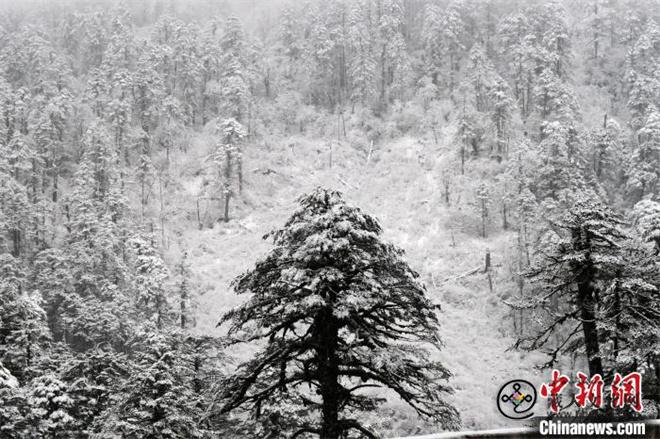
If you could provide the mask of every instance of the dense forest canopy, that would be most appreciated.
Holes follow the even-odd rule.
[[[403,344],[408,336],[437,348],[456,315],[490,317],[511,349],[528,352],[546,369],[562,365],[609,377],[615,372],[640,371],[651,408],[660,401],[660,0],[525,1],[521,0],[97,1],[32,1],[0,3],[0,436],[9,437],[375,437],[458,428],[467,385],[488,385],[442,364],[481,354],[474,338],[438,362]],[[239,301],[226,281],[254,261],[258,231],[281,226],[302,190],[309,192],[288,224],[273,235],[275,249],[232,284]],[[337,193],[309,187],[336,185],[386,218],[384,243],[376,220],[343,202]],[[300,247],[319,260],[295,260],[305,277],[297,288],[282,285]],[[260,340],[248,325],[274,327],[265,349],[250,357]],[[310,295],[283,311],[269,303],[298,294],[301,287]],[[292,379],[320,389],[317,399],[295,387],[295,398],[285,388]],[[230,333],[203,322],[211,302],[214,322],[234,321]],[[466,428],[491,425],[474,414],[461,414]],[[383,414],[397,397],[414,411]],[[378,269],[380,283],[351,272]],[[457,395],[446,401],[453,372],[458,375]],[[411,269],[389,237],[411,252]],[[266,357],[265,377],[248,373]],[[228,344],[254,342],[237,356]],[[481,261],[485,249],[486,270],[464,270]],[[316,329],[329,321],[337,331],[328,334]],[[312,329],[299,340],[292,336],[301,326]],[[321,358],[331,358],[336,369],[323,368]],[[446,316],[436,308],[437,302],[449,302]],[[335,260],[317,256],[333,250]],[[473,280],[482,272],[488,283]]]

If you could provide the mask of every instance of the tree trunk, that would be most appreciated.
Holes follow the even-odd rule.
[[[269,67],[268,69],[267,67],[266,73],[263,80],[266,98],[270,99],[271,95],[270,72],[270,71]]]
[[[529,115],[530,111],[532,96],[532,83],[531,72],[528,72],[526,97],[524,116],[525,119]]]
[[[519,331],[518,335],[523,337],[524,325],[524,316],[522,308],[521,310],[517,311],[518,316],[519,320],[518,331]],[[517,284],[519,293],[519,297],[523,300],[524,296],[524,277],[518,274],[517,279]]]
[[[202,123],[203,126],[207,123],[207,119],[206,115],[207,111],[207,106],[208,96],[206,92],[206,85],[208,81],[205,77],[202,82],[203,82],[203,84],[201,92],[201,100],[200,111]]]
[[[384,112],[387,106],[386,103],[386,60],[385,62],[386,56],[386,46],[384,45],[381,52],[381,75],[380,82],[381,80],[380,94],[379,98],[381,107],[380,110]]]
[[[243,182],[242,161],[242,156],[239,156],[237,163],[238,184],[239,195],[240,193],[241,195],[243,188]]]
[[[57,203],[58,199],[58,182],[59,172],[56,168],[55,174],[53,178],[53,184],[52,195],[51,200],[52,198],[53,203]]]
[[[503,228],[504,230],[508,230],[508,224],[507,211],[507,207],[506,202],[503,202],[502,210],[503,218]]]
[[[196,213],[197,215],[198,229],[202,231],[203,225],[201,221],[200,209],[199,198],[197,198],[196,203]]]
[[[159,293],[156,297],[156,325],[159,330],[162,328],[163,314],[163,300],[162,295],[163,294]]]
[[[618,289],[615,289],[614,311],[615,315],[615,328],[613,340],[613,351],[614,361],[616,362],[618,355],[620,347],[619,340],[619,335],[621,330],[620,325],[620,321],[621,305],[620,300],[619,293]]]
[[[581,318],[586,351],[590,375],[593,376],[597,374],[603,375],[602,361],[601,361],[598,335],[596,323],[594,291],[593,286],[593,268],[587,268],[584,274],[578,283],[578,298],[577,302]]]
[[[187,324],[186,313],[186,309],[187,293],[183,287],[180,292],[180,328],[182,329],[186,329]]]
[[[338,329],[336,320],[330,308],[322,310],[315,322],[318,340],[317,355],[319,378],[319,392],[322,398],[322,422],[320,434],[320,439],[339,439],[341,431],[339,422],[340,388],[338,381],[339,369],[337,354],[338,338]]]
[[[594,59],[596,60],[598,59],[599,49],[599,36],[597,24],[595,26],[593,38],[594,40]],[[594,1],[594,17],[598,17],[598,0]],[[597,19],[596,18],[595,23],[597,23]]]
[[[489,290],[492,295],[493,291],[493,286],[491,270],[491,254],[489,250],[486,251],[485,260],[485,272],[486,272],[489,285]]]
[[[224,222],[228,222],[229,220],[229,210],[230,192],[226,190],[224,200]]]
[[[141,177],[141,217],[142,221],[144,221],[146,200],[145,201],[146,196],[145,177]]]
[[[202,392],[202,383],[200,378],[200,372],[202,364],[202,360],[199,355],[196,355],[194,359],[193,368],[194,372],[193,387],[194,391],[198,394]]]
[[[13,248],[12,252],[12,256],[16,258],[20,257],[21,249],[21,234],[20,230],[16,229],[13,229],[11,233],[12,235]]]
[[[485,200],[481,200],[481,235],[484,239],[485,238],[487,237],[486,230],[486,221],[488,213],[487,212],[487,208]]]
[[[450,90],[454,90],[454,60],[453,55],[450,51],[449,56],[449,65],[450,69],[449,86]]]

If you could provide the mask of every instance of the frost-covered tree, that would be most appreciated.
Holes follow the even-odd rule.
[[[465,3],[461,1],[452,1],[441,16],[440,37],[445,58],[445,63],[447,68],[446,73],[448,77],[448,87],[451,93],[457,83],[456,79],[462,57],[465,55],[466,48],[465,39],[467,30],[465,22],[462,14]]]
[[[535,10],[532,16],[535,25],[541,32],[539,36],[540,50],[538,54],[539,60],[543,68],[550,69],[559,79],[564,80],[570,67],[571,57],[571,40],[569,37],[566,11],[561,3],[557,1],[551,1],[543,4]]]
[[[59,353],[57,378],[65,392],[68,403],[66,411],[75,421],[71,434],[91,435],[100,433],[104,426],[103,414],[121,400],[120,390],[124,380],[129,379],[130,361],[126,354],[107,349],[96,349],[74,355]]]
[[[621,163],[623,163],[623,143],[621,137],[621,128],[617,123],[605,115],[603,125],[600,129],[592,131],[588,137],[588,142],[591,149],[592,159],[591,159],[593,171],[597,179],[602,182],[607,183],[611,186],[615,186],[619,183],[621,171]]]
[[[349,61],[348,71],[351,87],[351,98],[354,103],[368,103],[376,93],[377,64],[375,59],[372,38],[367,20],[365,18],[365,12],[366,2],[356,2],[349,12],[348,19],[348,27],[349,43],[353,51],[353,55]]]
[[[143,57],[137,63],[137,67],[131,78],[133,110],[135,118],[140,128],[146,133],[150,133],[157,121],[156,118],[161,105],[163,92],[164,88],[163,79],[159,72],[154,69],[152,61],[149,57]]]
[[[131,251],[132,255],[131,265],[134,271],[132,278],[136,293],[135,302],[142,315],[149,321],[153,322],[158,329],[162,329],[169,319],[171,313],[169,300],[165,285],[169,274],[164,262],[158,253],[153,241],[153,237],[138,235],[128,239],[127,246]]]
[[[30,424],[30,434],[35,436],[54,437],[64,437],[76,434],[80,426],[77,419],[72,415],[76,402],[70,393],[67,384],[63,382],[54,374],[45,374],[36,378],[30,387],[27,396],[30,407],[25,419]]]
[[[137,139],[138,158],[136,162],[135,171],[135,177],[139,186],[140,213],[142,218],[145,219],[145,214],[151,193],[151,188],[155,179],[156,171],[151,156],[151,137],[146,131],[140,131],[140,135]]]
[[[423,39],[425,69],[427,73],[431,78],[434,85],[439,86],[444,64],[444,58],[443,43],[441,33],[443,24],[442,21],[442,12],[439,6],[433,3],[427,3],[422,35]]]
[[[180,100],[187,120],[194,124],[199,118],[199,112],[201,107],[200,98],[200,85],[203,69],[201,56],[199,54],[200,49],[204,47],[200,42],[200,28],[194,23],[187,24],[168,15],[162,15],[154,25],[152,33],[152,39],[154,46],[151,52],[151,65],[156,65],[156,71],[161,75],[164,86],[165,93],[173,96]],[[147,73],[150,68],[147,64]]]
[[[553,366],[560,355],[584,349],[591,376],[603,373],[603,350],[599,327],[603,319],[600,312],[607,288],[625,262],[620,253],[619,249],[626,236],[622,228],[622,220],[608,207],[599,201],[589,197],[582,197],[553,226],[553,236],[548,245],[541,245],[534,263],[528,275],[536,289],[537,293],[527,301],[513,305],[522,308],[537,309],[540,325],[532,335],[520,338],[516,345],[528,349],[549,348],[550,359],[547,364]],[[560,340],[556,343],[552,343],[553,336]]]
[[[175,147],[179,146],[179,149],[186,150],[180,146],[185,135],[184,127],[186,122],[184,113],[182,110],[181,103],[175,98],[168,96],[163,99],[159,114],[159,122],[154,134],[155,144],[166,151],[166,165],[169,165],[170,160],[170,156]]]
[[[17,379],[22,380],[32,378],[35,373],[36,365],[38,358],[43,352],[44,347],[49,337],[46,324],[46,317],[40,303],[41,299],[40,294],[26,288],[27,279],[25,271],[20,261],[9,254],[0,254],[0,296],[2,300],[0,304],[0,361]]]
[[[476,110],[482,112],[487,110],[489,106],[489,90],[493,87],[496,77],[496,73],[492,64],[481,45],[475,44],[470,51],[469,57],[471,65],[469,79],[473,89]]]
[[[250,97],[250,85],[245,44],[242,26],[239,20],[234,17],[229,17],[225,23],[224,30],[220,43],[223,52],[222,69],[220,80],[222,100],[221,108],[224,114],[244,123],[247,115]]]
[[[32,281],[35,288],[42,293],[44,301],[43,305],[51,335],[54,341],[66,341],[66,326],[63,320],[67,304],[73,292],[73,284],[72,269],[66,252],[60,249],[52,248],[41,251],[35,256],[32,269]]]
[[[72,98],[68,91],[63,90],[53,96],[37,104],[42,107],[38,113],[33,115],[30,130],[34,139],[35,147],[43,164],[44,179],[48,181],[47,185],[48,189],[47,197],[55,204],[59,199],[59,182],[61,171],[65,156],[65,147],[64,142],[67,131],[68,118],[71,111],[71,102]]]
[[[101,70],[95,69],[88,74],[88,78],[82,98],[85,103],[89,105],[95,117],[101,118],[106,115],[105,111],[107,103],[109,103],[110,87],[104,73]],[[116,126],[124,126],[126,117],[123,116],[123,111],[120,113],[121,117],[113,115],[111,112],[109,115],[111,120],[115,122]]]
[[[628,185],[629,189],[634,195],[641,196],[649,194],[656,194],[660,184],[660,112],[655,107],[651,107],[650,111],[645,123],[638,133],[638,145],[634,150],[631,164],[631,168],[628,172],[629,176]]]
[[[191,299],[192,294],[191,287],[191,276],[192,276],[190,264],[188,260],[188,252],[184,251],[180,261],[177,265],[176,270],[177,291],[176,291],[179,307],[179,325],[182,330],[188,328],[191,323],[192,318]]]
[[[224,410],[230,411],[242,408],[269,425],[276,435],[310,433],[325,439],[338,439],[352,431],[367,437],[377,436],[360,422],[359,412],[377,409],[380,400],[361,389],[379,387],[391,389],[420,414],[450,428],[458,426],[457,411],[440,397],[451,389],[444,382],[451,374],[441,363],[431,360],[426,346],[439,346],[438,323],[435,307],[426,296],[417,274],[402,260],[402,251],[380,240],[381,228],[374,218],[347,204],[339,193],[319,188],[300,199],[300,206],[282,229],[272,232],[276,248],[252,270],[236,279],[234,287],[238,293],[252,293],[251,299],[222,317],[221,323],[228,322],[232,344],[260,340],[266,344],[251,359],[243,364],[227,379]],[[267,423],[273,419],[280,419],[277,426]]]
[[[586,7],[591,11],[588,19],[589,29],[591,30],[593,50],[592,54],[595,61],[599,61],[603,54],[607,54],[610,52],[606,49],[612,49],[614,32],[612,32],[617,20],[616,14],[615,3],[610,1],[602,0],[594,0]],[[604,43],[609,40],[609,47]]]
[[[115,151],[104,129],[98,125],[92,125],[83,138],[85,151],[75,176],[72,193],[69,198],[66,245],[67,260],[75,294],[66,294],[66,305],[62,311],[67,341],[80,349],[85,349],[103,341],[118,347],[124,343],[128,332],[126,319],[128,302],[127,291],[128,273],[124,260],[123,240],[125,235],[123,218],[125,201],[120,182]]]
[[[200,386],[196,388],[194,383],[201,378],[199,368],[195,368],[194,348],[187,346],[190,342],[177,334],[153,333],[138,333],[133,348],[136,352],[128,370],[131,378],[121,382],[117,389],[112,406],[101,415],[101,437],[114,437],[118,435],[123,437],[196,438],[210,437],[208,426],[219,427],[210,421],[209,406],[203,401],[213,382],[206,379],[199,381]],[[199,345],[210,352],[209,344],[203,342]]]
[[[307,60],[307,71],[309,75],[309,95],[316,103],[329,105],[340,104],[341,89],[336,72],[338,63],[335,52],[340,44],[342,29],[337,28],[332,20],[333,7],[321,8],[319,4],[310,9],[308,29],[309,35],[307,42],[305,53]]]
[[[23,174],[27,173],[29,161],[24,161],[22,154],[25,150],[21,147],[24,143],[17,141],[10,144],[9,149],[0,145],[0,152],[2,156],[0,160],[0,223],[2,227],[0,231],[3,246],[15,257],[22,256],[30,247],[30,239],[34,231],[31,225],[33,221],[32,217],[33,207],[30,203],[28,189],[20,180],[24,180]]]
[[[0,434],[9,437],[27,437],[29,434],[29,425],[25,418],[30,409],[23,390],[19,386],[18,380],[5,368],[0,363]]]
[[[628,52],[628,66],[639,73],[653,77],[657,64],[660,59],[660,28],[654,19],[650,18],[647,22],[645,27],[637,39]]]
[[[635,204],[632,214],[635,225],[643,241],[650,243],[654,246],[655,254],[660,254],[660,203],[649,198],[647,198]]]
[[[213,163],[214,173],[213,179],[215,182],[213,190],[219,190],[224,202],[224,220],[226,223],[229,219],[229,209],[230,199],[242,190],[242,157],[241,144],[246,135],[246,133],[242,125],[234,119],[225,119],[216,123],[215,130],[215,135],[217,138],[216,148],[211,158]]]
[[[526,117],[531,111],[533,103],[533,91],[535,79],[536,62],[535,58],[536,48],[536,40],[533,35],[529,18],[523,13],[517,13],[503,18],[497,30],[500,41],[500,55],[512,68],[507,70],[507,76],[512,82],[514,97],[519,105],[523,116]]]
[[[201,95],[200,107],[201,121],[202,125],[206,124],[213,114],[217,114],[219,110],[221,91],[219,85],[219,80],[222,69],[222,49],[218,43],[218,36],[221,25],[218,19],[213,19],[204,29],[200,39],[201,49],[201,66],[200,91]]]
[[[405,39],[401,32],[404,15],[404,9],[401,0],[377,0],[375,10],[376,14],[375,27],[376,31],[375,40],[375,48],[377,56],[379,103],[383,109],[387,108],[390,99],[394,97],[393,92],[402,88],[405,73],[409,67],[409,62]]]
[[[645,119],[650,109],[656,107],[660,94],[660,80],[654,77],[638,73],[635,71],[630,71],[627,77],[629,83],[628,100],[627,104],[631,111],[632,118],[631,125],[634,130],[638,130],[644,125]]]
[[[536,196],[540,201],[547,200],[552,203],[557,202],[565,206],[570,206],[577,196],[586,186],[584,175],[584,163],[582,142],[574,128],[557,122],[552,122],[544,125],[545,138],[538,146],[538,158],[540,162],[534,176],[534,187]]]
[[[490,220],[489,216],[489,212],[490,208],[492,202],[491,195],[489,188],[485,183],[481,183],[477,189],[475,196],[476,200],[474,204],[476,210],[479,216],[480,220],[480,236],[486,239],[487,235],[487,226]]]
[[[656,379],[660,358],[660,281],[657,258],[645,245],[634,239],[628,239],[622,243],[616,259],[610,263],[613,275],[611,280],[605,284],[600,296],[599,313],[598,317],[600,336],[604,339],[603,350],[614,370],[637,370],[641,364],[652,365],[656,370]],[[649,375],[649,370],[643,370],[644,375]]]
[[[579,107],[575,98],[569,87],[550,69],[544,69],[542,73],[539,75],[537,83],[534,89],[534,100],[538,114],[542,121],[561,121],[567,123],[572,122],[579,118]]]
[[[506,83],[501,78],[497,78],[493,86],[489,91],[489,98],[492,105],[491,115],[491,119],[495,126],[495,136],[497,157],[501,159],[505,152],[506,147],[511,129],[511,121],[513,116],[514,104],[510,96],[510,90]]]
[[[504,179],[512,183],[508,187],[509,193],[507,198],[512,199],[514,207],[512,213],[518,223],[518,228],[520,240],[520,245],[527,255],[528,249],[529,233],[533,225],[534,216],[538,206],[536,196],[532,191],[536,177],[535,173],[538,166],[537,156],[532,148],[525,142],[519,142],[516,146],[512,159],[508,162]],[[529,261],[529,257],[525,257],[526,261]]]
[[[302,51],[300,37],[299,39],[300,26],[295,11],[288,7],[283,10],[280,22],[279,37],[282,47],[282,51],[288,64],[287,71],[290,75],[297,64]]]

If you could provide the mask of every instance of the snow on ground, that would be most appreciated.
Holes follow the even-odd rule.
[[[514,238],[494,226],[492,237],[481,239],[476,236],[476,225],[455,220],[456,211],[450,211],[443,204],[435,157],[451,156],[447,151],[416,139],[404,138],[377,149],[367,164],[367,156],[346,145],[334,145],[331,169],[327,144],[296,137],[269,148],[259,147],[248,153],[244,166],[247,184],[242,202],[235,204],[231,221],[200,230],[188,226],[179,239],[190,251],[195,280],[201,287],[198,309],[198,329],[207,332],[219,331],[215,326],[221,314],[245,300],[231,291],[230,282],[269,250],[271,244],[261,239],[265,233],[284,224],[294,207],[297,196],[319,185],[341,190],[348,200],[379,219],[384,229],[385,238],[405,249],[409,263],[421,274],[431,297],[442,306],[441,331],[446,346],[439,356],[455,375],[451,382],[456,391],[450,398],[461,413],[464,429],[521,426],[500,416],[494,401],[500,386],[510,379],[525,378],[537,384],[541,378],[532,366],[540,362],[540,357],[507,350],[513,344],[511,315],[500,299],[512,286],[504,270],[508,243]],[[398,434],[437,432],[437,427],[420,424],[400,402],[394,401],[385,408],[406,421],[386,428]],[[481,272],[458,279],[449,279],[481,266],[487,249],[491,251],[494,266],[494,293],[490,292],[485,274]],[[462,201],[464,218],[477,218]],[[461,197],[469,197],[469,190],[456,190]],[[464,227],[450,230],[457,223]]]

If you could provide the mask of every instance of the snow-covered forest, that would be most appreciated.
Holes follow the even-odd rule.
[[[495,402],[499,386],[512,379],[546,382],[553,367],[570,376],[641,372],[646,415],[657,418],[660,394],[660,0],[124,0],[29,0],[0,3],[0,438],[374,438],[521,425],[500,415]]]

